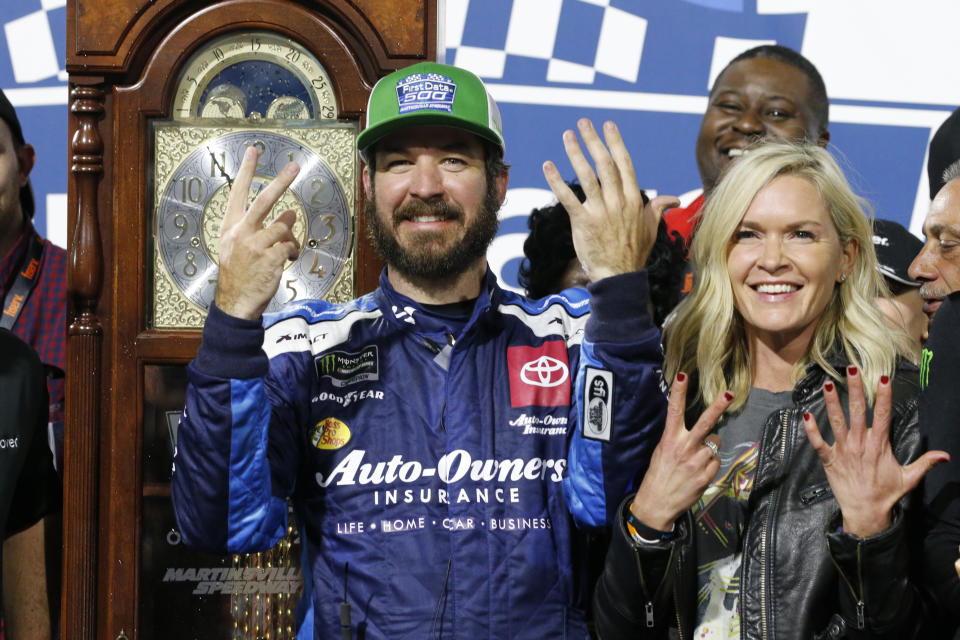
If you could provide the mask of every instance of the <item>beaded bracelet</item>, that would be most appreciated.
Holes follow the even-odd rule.
[[[628,506],[626,512],[626,528],[635,542],[651,544],[672,541],[675,537],[675,524],[670,531],[665,532],[652,528],[641,521],[632,513]]]

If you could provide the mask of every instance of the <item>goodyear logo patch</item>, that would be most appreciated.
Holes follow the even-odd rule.
[[[364,381],[374,381],[379,379],[378,353],[376,345],[372,345],[357,352],[335,351],[328,352],[316,358],[315,362],[318,378],[328,378],[333,386],[342,387]]]
[[[335,450],[340,448],[347,444],[351,437],[351,432],[348,426],[343,422],[333,417],[329,417],[322,420],[315,425],[310,434],[310,442],[315,448],[323,450]]]
[[[417,73],[406,76],[397,82],[396,89],[400,114],[424,110],[442,111],[452,113],[455,94],[458,86],[448,77],[434,73],[425,74]]]

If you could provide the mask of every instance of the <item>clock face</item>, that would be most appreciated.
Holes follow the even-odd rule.
[[[247,146],[256,146],[261,153],[249,197],[250,202],[291,159],[301,166],[300,173],[268,215],[265,224],[269,224],[281,212],[290,209],[298,214],[293,231],[301,247],[300,256],[286,266],[278,291],[266,311],[271,312],[294,300],[322,297],[332,285],[352,247],[352,223],[351,208],[335,174],[320,155],[296,139],[278,133],[262,131],[234,131],[204,142],[183,159],[160,192],[156,215],[155,241],[167,273],[178,290],[197,307],[208,309],[214,298],[217,275],[219,232],[233,181]]]
[[[192,55],[178,77],[169,120],[153,121],[152,191],[153,283],[151,295],[152,328],[200,328],[214,298],[217,275],[219,232],[231,186],[247,146],[256,146],[261,153],[250,195],[250,201],[291,159],[301,166],[300,173],[265,220],[268,225],[281,211],[294,210],[297,215],[293,231],[302,248],[298,258],[287,263],[278,291],[266,311],[275,312],[286,303],[307,298],[323,298],[338,302],[354,298],[355,186],[357,178],[356,123],[337,122],[337,101],[330,78],[316,57],[296,41],[268,31],[240,31],[214,39]]]

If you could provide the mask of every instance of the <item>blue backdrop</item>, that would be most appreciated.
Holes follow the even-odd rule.
[[[822,71],[831,100],[831,147],[857,190],[870,201],[878,216],[899,221],[918,233],[929,199],[925,171],[926,146],[936,128],[960,101],[960,84],[942,79],[956,80],[951,61],[960,59],[960,43],[949,26],[960,23],[960,3],[947,0],[878,3],[871,0],[574,0],[448,0],[442,4],[441,55],[446,62],[469,68],[483,77],[503,111],[508,160],[512,165],[510,193],[501,215],[501,232],[490,251],[490,261],[507,285],[514,285],[529,209],[552,200],[540,171],[542,161],[553,158],[570,177],[559,135],[580,117],[616,120],[625,135],[643,188],[692,200],[699,186],[693,146],[710,83],[729,58],[758,43],[775,42],[801,50]],[[38,207],[35,224],[58,244],[66,245],[67,87],[65,72],[65,0],[5,0],[0,50],[0,84],[18,109],[25,135],[37,150],[37,165],[32,176]]]

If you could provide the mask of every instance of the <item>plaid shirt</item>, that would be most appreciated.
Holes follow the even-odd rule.
[[[44,246],[41,259],[40,276],[12,329],[15,334],[35,349],[44,365],[55,374],[47,379],[50,396],[50,422],[62,422],[63,418],[66,322],[66,251],[41,238]],[[0,301],[4,300],[8,291],[13,285],[25,258],[31,236],[39,236],[29,221],[25,229],[12,248],[0,261]]]

